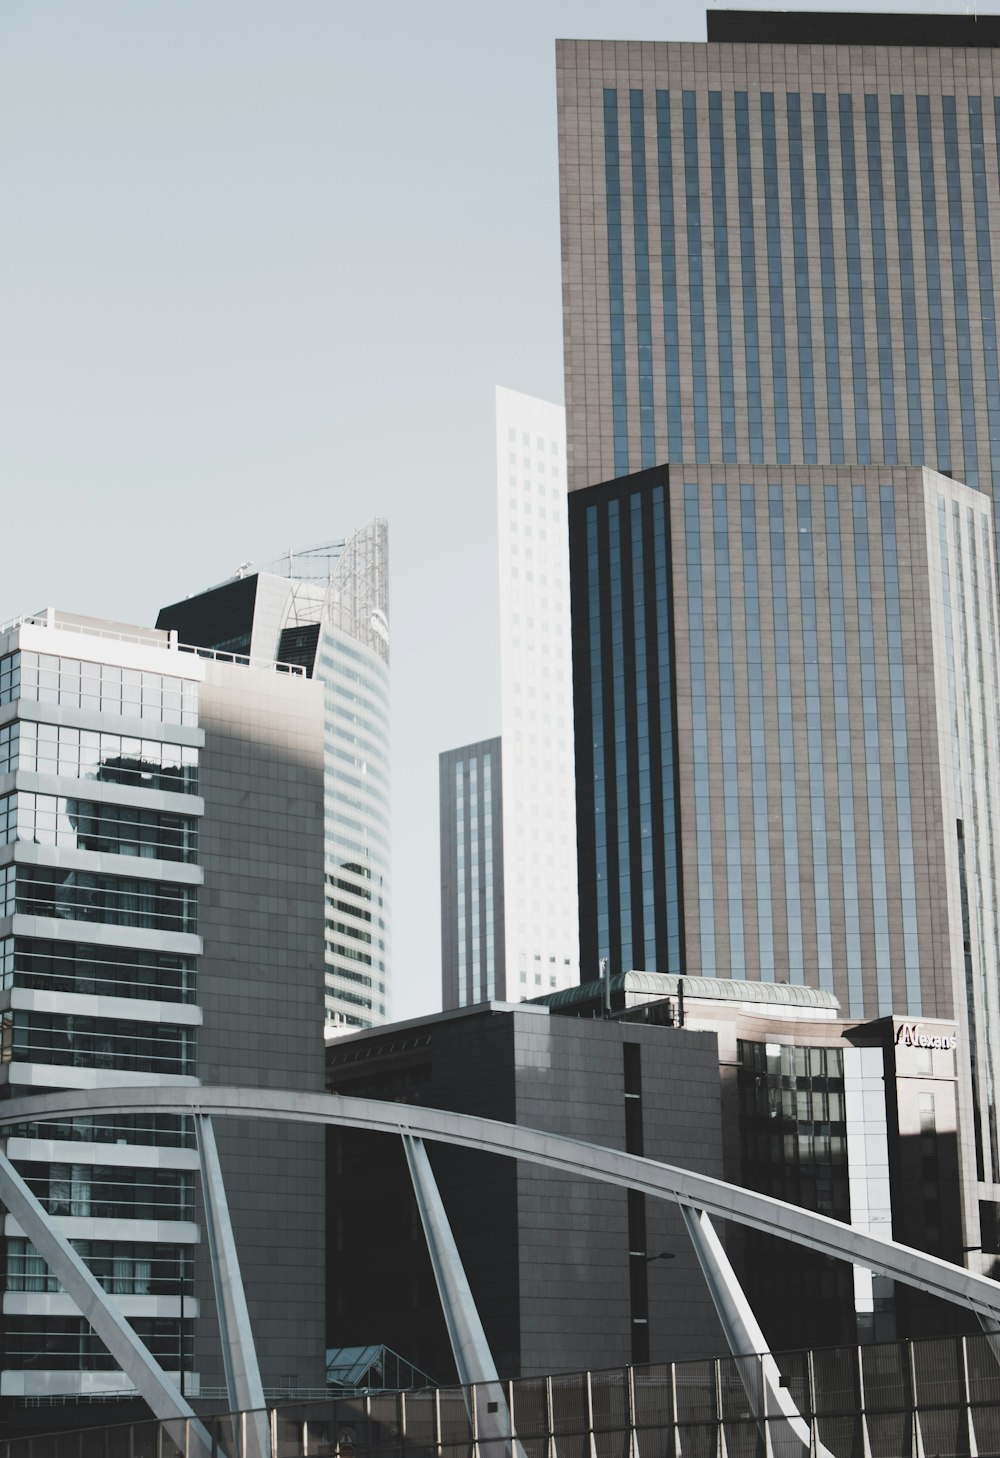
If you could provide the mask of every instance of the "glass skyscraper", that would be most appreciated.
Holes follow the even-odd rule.
[[[582,979],[631,968],[806,984],[834,993],[847,1017],[955,1017],[963,1062],[960,1146],[969,1241],[992,1227],[1000,1200],[997,1089],[1000,1036],[1000,928],[995,860],[1000,764],[995,501],[1000,501],[1000,412],[994,262],[1000,218],[1000,18],[709,12],[707,44],[565,41],[558,45],[561,186]]]
[[[1000,393],[994,259],[1000,202],[1000,17],[869,16],[709,11],[707,44],[563,41],[558,46],[568,441],[571,489],[670,461],[729,464],[925,464],[995,495],[1000,489]]]

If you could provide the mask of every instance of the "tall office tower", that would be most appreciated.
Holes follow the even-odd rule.
[[[582,962],[591,972],[605,955],[615,973],[633,968],[806,984],[836,994],[845,1016],[862,1020],[896,1014],[956,1019],[968,1058],[961,1133],[967,1216],[974,1224],[977,1199],[1000,1209],[997,1089],[1000,1084],[1000,948],[995,851],[1000,824],[1000,658],[992,510],[988,496],[923,468],[671,465],[574,492],[570,499]]]
[[[273,659],[299,666],[323,684],[325,706],[326,974],[325,1023],[328,1035],[383,1023],[390,1015],[389,899],[390,868],[388,528],[377,518],[344,540],[289,553],[260,569],[244,566],[234,579],[161,610],[156,626],[177,631],[181,640],[250,659]]]
[[[65,1089],[221,1083],[322,1090],[322,863],[323,709],[321,691],[300,672],[276,672],[273,662],[242,666],[180,650],[171,634],[51,612],[0,629],[0,1098]],[[19,1126],[10,1132],[5,1151],[157,1359],[192,1394],[221,1387],[224,1380],[209,1264],[199,1227],[198,1158],[191,1119],[156,1114],[93,1117]],[[217,1140],[265,1386],[322,1382],[323,1302],[314,1274],[324,1258],[323,1137],[272,1124],[247,1129],[219,1121]],[[13,1429],[21,1401],[127,1392],[126,1380],[9,1214],[3,1219],[0,1396]],[[265,1190],[285,1191],[277,1240]]]
[[[708,44],[563,41],[558,46],[564,309],[570,485],[574,489],[665,462],[925,464],[997,496],[1000,489],[1000,396],[994,263],[1000,214],[1000,17],[712,11],[708,12]]]
[[[499,386],[496,395],[497,484],[501,667],[501,735],[504,759],[503,829],[506,985],[497,995],[520,998],[576,984],[579,980],[571,661],[566,502],[565,409]]]
[[[440,754],[440,818],[443,1007],[449,1009],[508,997],[505,950],[505,894],[503,848],[503,804],[501,740],[496,738]]]
[[[466,1006],[485,997],[515,1000],[578,983],[579,958],[565,461],[565,410],[542,400],[500,387],[496,391],[497,492],[501,670],[501,737],[443,753],[440,758],[443,1007]],[[481,857],[467,839],[476,810],[491,815],[495,860],[486,862],[490,841],[483,841]],[[476,919],[488,915],[493,923],[490,944],[476,942]],[[502,744],[503,796],[500,790]]]

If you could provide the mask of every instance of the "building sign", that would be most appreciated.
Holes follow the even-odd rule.
[[[954,1050],[957,1046],[957,1033],[927,1033],[922,1022],[907,1021],[900,1024],[896,1030],[895,1042],[897,1046],[936,1050]]]

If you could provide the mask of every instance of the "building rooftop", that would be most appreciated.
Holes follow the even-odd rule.
[[[862,12],[809,12],[766,10],[713,10],[706,12],[708,42],[781,45],[926,47],[955,49],[1000,47],[1000,16]]]
[[[839,1000],[831,993],[803,985],[717,977],[680,976],[637,970],[633,970],[611,978],[611,994],[640,1001],[677,996],[682,983],[685,997],[786,1007],[817,1009],[836,1014],[840,1011]],[[530,1001],[556,1009],[602,999],[603,984],[598,980],[540,996]]]

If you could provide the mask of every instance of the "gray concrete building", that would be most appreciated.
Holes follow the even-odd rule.
[[[441,897],[442,1005],[445,1009],[468,1006],[488,999],[516,997],[515,987],[507,988],[502,765],[501,737],[443,752],[439,758]]]
[[[3,1037],[0,1094],[6,1100],[57,1089],[231,1083],[318,1091],[323,1085],[323,703],[321,686],[298,669],[263,661],[241,664],[181,648],[174,634],[51,612],[0,629],[0,1015]],[[194,1397],[224,1388],[208,1255],[202,1242],[197,1150],[190,1118],[122,1115],[16,1127],[5,1152],[163,1366]],[[243,1129],[234,1121],[218,1129],[218,1143],[265,1389],[321,1385],[323,1378],[324,1183],[322,1134],[270,1125]],[[127,1394],[129,1384],[8,1213],[2,1227],[3,1304],[0,1319],[0,1398],[6,1406]]]
[[[231,655],[238,662],[272,661],[294,665],[323,685],[325,720],[325,899],[324,951],[326,967],[325,1024],[327,1036],[387,1021],[391,1005],[388,527],[377,518],[345,539],[288,553],[259,569],[245,563],[231,580],[161,609],[156,626],[178,632],[182,641]]]
[[[629,971],[602,984],[565,989],[517,1006],[493,1002],[345,1037],[327,1050],[329,1089],[506,1120],[700,1170],[961,1262],[965,1235],[958,1171],[956,1029],[948,1020],[883,1019],[864,1024],[842,1016],[834,995],[815,988]],[[722,1354],[726,1348],[690,1242],[673,1205],[514,1161],[436,1145],[431,1155],[441,1194],[499,1372],[504,1378]],[[451,1354],[405,1161],[396,1141],[358,1131],[334,1130],[329,1134],[329,1345],[387,1343],[440,1381],[453,1378]],[[962,1313],[822,1255],[724,1223],[719,1228],[758,1319],[774,1350],[956,1331]]]
[[[498,1368],[503,1378],[724,1352],[724,1339],[679,1212],[672,1204],[533,1166],[436,1146],[429,1156]],[[478,1114],[593,1141],[720,1176],[724,1173],[716,1038],[710,1034],[552,1016],[546,1007],[483,1002],[478,1006],[347,1036],[328,1046],[328,1089]],[[438,1381],[454,1380],[451,1352],[400,1142],[352,1130],[331,1130],[328,1163],[331,1236],[328,1268],[328,1331],[330,1347],[384,1342]]]

